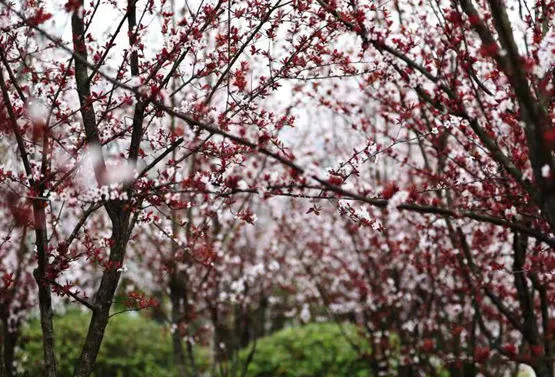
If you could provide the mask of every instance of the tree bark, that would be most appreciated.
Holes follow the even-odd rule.
[[[534,301],[533,295],[529,286],[527,277],[528,273],[525,269],[526,256],[528,245],[528,237],[514,232],[514,259],[513,268],[515,279],[515,285],[520,306],[521,314],[523,321],[523,335],[525,339],[531,347],[536,347],[542,350],[543,343],[540,335]],[[540,358],[532,365],[538,377],[553,377],[553,374],[551,361],[542,360]],[[545,355],[546,350],[542,351]]]
[[[180,326],[183,320],[183,312],[181,302],[184,294],[182,285],[178,276],[176,276],[177,272],[174,271],[171,276],[169,286],[170,290],[171,312],[172,330],[172,342],[174,358],[174,362],[176,365],[179,377],[186,377],[187,375],[186,361],[181,336]]]
[[[75,367],[74,376],[79,377],[86,377],[91,376],[109,318],[112,301],[118,285],[121,273],[117,269],[122,266],[128,241],[133,225],[130,221],[130,212],[127,207],[128,203],[117,200],[111,200],[104,205],[112,224],[111,244],[109,258],[109,264],[103,273],[100,284],[93,302],[93,313],[86,338],[78,361]],[[78,12],[74,12],[71,21],[72,25],[74,54],[80,57],[75,59],[75,76],[78,95],[81,106],[81,113],[88,147],[98,148],[99,157],[94,169],[96,180],[100,186],[104,184],[105,164],[101,149],[102,145],[98,133],[98,127],[93,103],[90,102],[90,80],[87,68],[87,49],[85,37],[85,22]],[[80,6],[84,7],[84,0],[79,0]],[[130,151],[130,156],[135,156],[136,151]],[[133,143],[137,149],[140,143]],[[134,136],[136,128],[134,123]]]
[[[0,377],[11,377],[14,375],[13,370],[13,365],[15,352],[15,348],[18,338],[17,334],[9,331],[8,321],[6,316],[6,318],[2,318],[2,324],[1,322],[2,330],[0,333],[1,339],[2,341],[0,345]]]
[[[82,350],[81,354],[75,367],[74,377],[89,377],[93,371],[94,366],[109,318],[111,305],[121,274],[116,268],[109,268],[104,271],[101,282],[93,303],[94,308],[87,335]],[[118,221],[113,222],[112,238],[113,242],[110,252],[109,260],[112,266],[117,266],[122,264],[129,236],[128,232],[129,214],[122,209]]]
[[[10,377],[12,376],[8,375],[8,370],[10,370],[10,366],[6,363],[4,354],[6,347],[5,342],[6,344],[7,334],[5,321],[3,321],[0,324],[2,327],[0,334],[1,339],[0,346],[0,377]]]
[[[40,322],[41,322],[43,345],[45,367],[46,377],[56,377],[57,373],[55,353],[52,302],[50,285],[46,277],[48,266],[48,241],[46,227],[46,213],[42,202],[35,200],[33,204],[36,243],[38,259],[38,267],[34,272],[34,276],[38,286],[39,296]]]

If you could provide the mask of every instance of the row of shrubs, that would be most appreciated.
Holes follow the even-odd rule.
[[[360,359],[357,353],[344,337],[336,323],[322,323],[285,329],[265,338],[259,339],[256,344],[256,350],[247,370],[247,377],[307,377],[322,376],[335,377],[346,376],[369,377],[367,367]],[[121,314],[112,318],[107,330],[96,365],[94,377],[176,377],[170,334],[166,328],[151,320],[138,315]],[[62,316],[55,318],[56,346],[60,377],[71,376],[87,327],[89,316],[78,312],[69,312]],[[42,349],[40,325],[37,321],[32,321],[24,330],[17,355],[17,365],[18,377],[31,377],[42,375]],[[199,347],[195,350],[198,371],[206,376],[210,375],[210,353],[208,349]],[[364,347],[363,340],[358,336],[354,326],[345,325],[343,331],[347,332],[350,340],[357,342]],[[249,352],[249,348],[240,353],[239,359],[247,360]]]

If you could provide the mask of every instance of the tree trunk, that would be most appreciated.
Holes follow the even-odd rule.
[[[2,328],[0,334],[1,339],[0,346],[0,377],[12,377],[8,375],[8,370],[9,370],[11,366],[6,363],[5,360],[4,354],[6,338],[6,326],[4,321],[3,320],[1,324]]]
[[[110,310],[113,298],[118,285],[121,274],[117,269],[112,267],[105,270],[102,277],[100,285],[93,303],[94,308],[85,342],[80,356],[75,367],[74,377],[89,377],[93,371],[94,366],[103,338],[105,330],[109,320]],[[112,213],[112,221],[113,225],[112,236],[113,243],[111,247],[109,261],[115,266],[121,265],[123,261],[127,244],[129,233],[128,227],[129,221],[129,213],[121,211],[118,218]]]
[[[2,318],[2,330],[0,333],[1,338],[2,336],[2,341],[0,345],[0,358],[1,362],[0,367],[0,376],[12,377],[14,375],[13,370],[13,366],[15,350],[16,343],[18,338],[17,333],[10,332],[9,329],[7,318]]]
[[[183,318],[183,314],[181,302],[183,295],[182,288],[177,276],[175,276],[177,272],[173,272],[169,282],[170,291],[170,299],[172,307],[171,309],[172,337],[172,342],[174,358],[174,362],[176,365],[179,377],[186,377],[187,375],[186,361],[181,338],[181,325]]]
[[[48,266],[48,241],[46,227],[46,214],[42,202],[34,201],[33,206],[35,230],[36,242],[38,261],[38,267],[34,272],[34,276],[38,286],[39,296],[40,319],[42,331],[43,347],[45,367],[45,372],[47,377],[56,377],[57,373],[55,352],[52,301],[50,284],[46,278]]]
[[[520,306],[521,314],[523,321],[523,328],[522,333],[527,343],[531,346],[542,348],[542,340],[538,325],[536,311],[533,294],[530,290],[528,282],[528,274],[525,267],[528,247],[528,238],[524,235],[514,232],[514,259],[513,268],[515,280],[515,285]],[[551,361],[538,360],[533,367],[538,377],[553,377],[553,373]],[[544,352],[548,351],[544,349]]]
[[[264,337],[266,334],[266,330],[267,314],[269,303],[268,297],[265,295],[261,295],[260,298],[257,319],[257,327],[256,332],[254,335],[254,340]]]

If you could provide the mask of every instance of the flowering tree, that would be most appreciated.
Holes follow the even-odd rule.
[[[468,364],[485,373],[498,366],[498,358],[530,363],[540,377],[553,375],[553,249],[555,245],[554,134],[554,3],[547,1],[435,1],[427,4],[406,0],[382,4],[364,0],[246,1],[219,0],[190,2],[117,1],[13,2],[0,0],[1,123],[6,161],[1,169],[3,254],[0,299],[9,310],[2,310],[5,370],[10,373],[10,343],[17,328],[16,311],[25,310],[37,286],[47,376],[57,376],[52,321],[52,294],[73,300],[93,313],[74,376],[90,376],[123,272],[137,267],[153,276],[147,284],[136,277],[128,279],[146,290],[152,285],[170,294],[176,360],[184,367],[183,328],[194,313],[211,316],[216,354],[222,341],[222,316],[230,317],[229,294],[241,310],[253,297],[272,292],[273,282],[280,279],[275,262],[300,281],[289,290],[297,293],[299,313],[308,321],[311,304],[319,300],[338,318],[352,314],[364,327],[374,346],[369,361],[376,373],[393,366],[387,360],[393,354],[387,333],[397,335],[401,343],[402,365],[435,372],[438,360],[460,374]],[[131,289],[124,291],[126,305],[139,309],[157,305],[156,300]],[[254,223],[257,215],[267,220],[260,229],[276,236],[272,244],[247,226]],[[275,196],[292,198],[290,203],[266,201]],[[35,258],[26,251],[31,234]],[[251,307],[236,318],[247,318]],[[256,250],[268,250],[268,259]]]
[[[93,312],[89,328],[74,375],[90,376],[105,330],[121,275],[127,268],[125,262],[135,226],[151,225],[149,232],[159,237],[159,231],[171,241],[169,260],[161,264],[170,275],[170,289],[175,290],[180,278],[175,274],[186,255],[207,265],[215,258],[210,229],[218,224],[218,207],[243,221],[254,222],[253,210],[228,198],[236,192],[255,191],[255,172],[262,169],[255,152],[260,147],[282,163],[292,157],[278,138],[279,131],[293,122],[289,115],[275,115],[280,103],[269,106],[263,100],[279,87],[280,80],[300,75],[309,61],[345,64],[342,54],[329,52],[325,59],[318,55],[336,31],[330,28],[317,30],[295,19],[303,10],[288,2],[202,2],[177,9],[171,4],[129,1],[125,4],[75,1],[47,4],[32,1],[19,4],[2,1],[2,114],[9,166],[5,173],[6,207],[24,229],[33,229],[37,266],[34,270],[43,332],[45,370],[48,377],[57,375],[52,322],[52,293],[76,301]],[[127,303],[142,308],[156,304],[142,294],[131,292]],[[95,27],[106,15],[114,16],[114,24],[102,31]],[[70,21],[70,43],[57,25]],[[179,310],[182,291],[178,290],[171,296],[175,310]],[[12,285],[13,267],[6,267],[5,289]],[[233,171],[242,166],[242,177]],[[286,35],[276,43],[277,33]],[[181,169],[192,160],[190,169]],[[169,220],[170,231],[162,220]]]
[[[330,303],[363,301],[360,307],[370,333],[385,329],[415,341],[413,351],[418,348],[460,368],[465,363],[475,364],[486,374],[488,366],[500,366],[499,358],[530,363],[539,376],[553,374],[552,266],[553,234],[553,78],[554,37],[552,4],[530,4],[493,1],[436,2],[427,6],[411,2],[398,2],[390,7],[367,2],[315,1],[312,5],[316,14],[357,36],[364,56],[375,64],[375,69],[352,84],[362,95],[329,98],[330,86],[313,84],[305,92],[344,120],[345,132],[366,136],[366,145],[345,138],[347,146],[356,145],[352,153],[334,137],[330,137],[323,163],[330,165],[328,180],[312,188],[313,196],[352,199],[369,205],[331,201],[340,213],[358,224],[336,237],[343,242],[354,234],[351,254],[337,253],[331,241],[304,246],[317,252],[317,260],[330,253],[343,273],[336,277],[337,287],[347,287],[345,276],[360,293],[344,293]],[[367,225],[383,233],[376,239],[363,231]],[[384,311],[395,311],[394,319],[374,318],[374,307],[379,318]],[[316,282],[334,275],[318,270]],[[410,357],[404,363],[422,366],[421,359]],[[323,211],[315,205],[307,211],[319,216]],[[396,293],[404,297],[403,304],[394,301]],[[342,156],[339,161],[329,161],[329,155]],[[369,169],[361,164],[374,161]]]

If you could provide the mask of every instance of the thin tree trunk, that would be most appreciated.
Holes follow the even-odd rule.
[[[527,236],[514,232],[514,260],[513,267],[516,289],[521,311],[521,316],[523,320],[523,336],[528,343],[532,347],[542,348],[542,340],[540,336],[534,302],[533,291],[530,291],[527,276],[528,274],[525,268],[527,250],[528,248],[528,240]],[[538,359],[533,366],[536,373],[537,377],[553,377],[550,361],[540,360]]]
[[[52,309],[50,284],[45,278],[48,267],[48,240],[46,226],[46,213],[43,205],[44,201],[40,197],[44,190],[44,186],[40,183],[37,185],[33,179],[29,178],[29,183],[38,193],[38,199],[34,199],[32,204],[33,210],[35,234],[35,241],[37,249],[38,267],[34,272],[35,281],[37,281],[39,293],[39,304],[41,325],[43,332],[43,345],[46,377],[56,377],[56,362],[54,350],[54,333],[52,319]],[[22,161],[27,176],[32,178],[33,174],[25,146],[24,140],[18,126],[15,112],[11,104],[7,86],[2,74],[0,71],[0,87],[10,121],[10,125],[15,136]]]
[[[130,222],[130,213],[126,203],[118,200],[111,200],[104,205],[112,224],[111,244],[109,259],[110,264],[103,273],[100,285],[95,296],[93,304],[93,313],[84,345],[74,371],[74,377],[89,377],[92,373],[109,318],[112,301],[118,285],[121,273],[117,269],[122,266],[129,237],[133,226]],[[94,167],[95,176],[99,185],[105,184],[104,175],[106,166],[102,152],[94,106],[90,101],[91,89],[87,66],[87,49],[85,35],[85,24],[80,12],[74,12],[71,19],[73,38],[73,52],[81,58],[75,60],[75,75],[77,90],[81,107],[81,113],[88,147],[98,148],[99,158]],[[133,148],[129,151],[130,160],[136,161],[141,133],[139,129],[143,125],[135,119],[142,119],[142,114],[135,112],[131,144]],[[80,6],[84,8],[84,0],[78,0]],[[134,1],[128,5],[133,6]]]
[[[12,377],[14,375],[13,370],[13,365],[15,352],[15,348],[17,341],[18,337],[16,333],[10,332],[9,329],[7,318],[2,318],[2,330],[0,333],[1,338],[2,336],[2,341],[0,345],[0,358],[1,362],[0,367],[0,376]]]
[[[186,377],[187,375],[185,356],[182,343],[181,336],[180,326],[182,322],[183,314],[181,308],[182,291],[176,276],[175,277],[176,271],[171,275],[169,287],[170,287],[171,314],[172,330],[172,342],[174,358],[174,362],[176,365],[179,377]]]
[[[109,318],[111,305],[121,274],[116,268],[111,268],[104,271],[99,288],[93,303],[94,308],[88,331],[82,351],[75,368],[74,377],[89,377],[93,371],[94,366]],[[120,215],[120,221],[113,221],[112,239],[114,242],[110,250],[110,255],[109,259],[113,266],[119,266],[122,264],[128,239],[128,235],[129,213],[122,211]]]
[[[45,372],[47,377],[56,377],[57,373],[55,352],[52,301],[50,284],[46,278],[48,266],[48,241],[46,227],[46,214],[42,203],[35,201],[33,206],[35,229],[36,243],[38,259],[38,267],[34,272],[35,279],[38,285],[39,297],[40,320],[42,331],[43,347],[45,367]]]
[[[8,375],[8,371],[10,368],[5,361],[4,352],[5,348],[6,336],[7,331],[6,330],[6,326],[4,321],[3,320],[0,324],[2,327],[0,334],[1,339],[0,346],[0,377],[10,377],[12,376]]]
[[[266,295],[262,294],[260,297],[257,319],[256,333],[254,335],[254,340],[264,337],[266,334],[266,330],[267,314],[269,303],[268,297]]]

